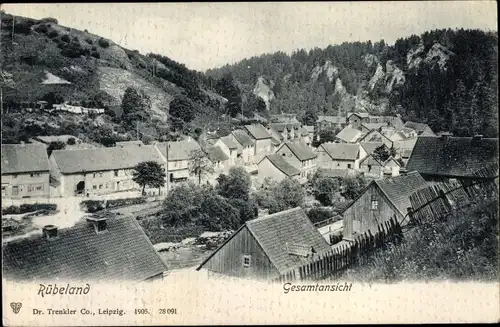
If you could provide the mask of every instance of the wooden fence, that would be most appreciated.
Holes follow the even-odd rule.
[[[301,266],[290,270],[278,277],[275,281],[281,283],[295,281],[321,280],[328,279],[334,280],[338,278],[351,266],[365,263],[373,251],[378,248],[385,247],[388,242],[399,242],[401,237],[401,227],[395,218],[378,225],[378,229],[374,234],[370,231],[360,235],[352,242],[346,243],[341,243],[337,246],[334,246],[330,251],[318,254],[308,262]]]

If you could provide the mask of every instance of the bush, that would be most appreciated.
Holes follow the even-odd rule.
[[[98,42],[99,45],[103,48],[108,48],[109,46],[109,41],[108,41],[105,39],[101,37]]]
[[[23,34],[27,35],[31,33],[31,27],[36,23],[33,21],[22,21],[14,25],[14,32],[18,34]]]
[[[68,145],[75,145],[76,143],[76,142],[74,138],[69,138],[67,142]]]
[[[51,23],[58,24],[58,20],[54,18],[50,17],[46,17],[48,18],[44,18],[39,21],[42,23]]]
[[[93,40],[89,38],[86,38],[85,40],[88,44],[92,45],[93,44]]]
[[[47,33],[48,29],[47,26],[42,24],[42,25],[37,26],[35,29],[36,32],[41,33]]]
[[[70,41],[70,38],[68,34],[64,34],[61,38],[61,40],[67,43],[71,42]]]
[[[53,30],[48,33],[48,37],[52,39],[56,38],[59,34],[56,30]]]
[[[81,206],[83,211],[90,213],[94,213],[106,209],[110,209],[122,206],[139,204],[146,203],[147,199],[144,197],[138,197],[134,198],[129,198],[109,200],[106,202],[103,200],[86,200],[81,202]]]
[[[100,54],[98,52],[94,51],[90,53],[91,56],[98,59],[100,58]]]
[[[38,211],[40,210],[53,211],[57,210],[57,205],[55,204],[41,203],[36,203],[34,204],[23,204],[19,206],[10,206],[2,210],[2,214],[22,214],[30,212]]]
[[[102,210],[106,209],[105,208],[104,200],[84,200],[86,201],[82,201],[80,206],[84,212],[93,213]]]
[[[314,223],[320,222],[328,219],[331,218],[336,215],[335,211],[329,208],[319,207],[313,207],[307,211],[307,215],[313,224]]]

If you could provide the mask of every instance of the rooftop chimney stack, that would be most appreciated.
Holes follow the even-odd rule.
[[[473,140],[477,140],[478,141],[482,140],[483,136],[484,135],[478,134],[477,134],[473,136]]]
[[[100,233],[106,231],[107,229],[107,219],[103,217],[88,217],[87,220],[88,221],[92,223],[96,233]]]
[[[56,226],[52,225],[45,225],[42,230],[44,235],[47,239],[53,239],[57,237],[58,235],[58,229]]]

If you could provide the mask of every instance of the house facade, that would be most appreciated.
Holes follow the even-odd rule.
[[[190,137],[183,140],[171,142],[159,142],[155,143],[155,147],[158,149],[165,160],[168,160],[168,178],[169,188],[173,187],[189,180],[196,181],[197,177],[193,175],[190,169],[190,164],[192,156],[198,151],[201,151],[201,147],[198,142]],[[167,150],[167,145],[168,147],[168,153]]]
[[[311,148],[302,143],[298,142],[293,143],[291,142],[285,142],[275,153],[285,158],[290,164],[301,171],[300,179],[301,183],[307,181],[308,176],[312,176],[316,172],[317,168],[317,153],[313,152]]]
[[[207,158],[211,161],[213,169],[211,176],[207,176],[207,180],[211,183],[215,183],[218,176],[222,174],[228,174],[230,169],[232,165],[230,159],[219,146],[210,146],[206,148]]]
[[[319,115],[317,121],[316,120],[316,125],[319,131],[329,129],[333,130],[337,128],[343,128],[347,125],[346,118],[347,117],[341,116],[333,116]]]
[[[258,164],[258,180],[261,185],[266,178],[271,178],[276,181],[279,182],[287,178],[295,179],[300,182],[301,180],[301,170],[292,165],[288,160],[288,159],[278,154],[272,154],[264,157]]]
[[[225,136],[218,139],[214,142],[214,146],[218,146],[229,158],[231,165],[244,165],[243,154],[243,147],[230,136]]]
[[[255,148],[254,157],[255,163],[259,162],[266,154],[272,153],[273,144],[272,143],[272,137],[268,132],[265,127],[260,124],[254,124],[250,125],[245,125],[244,128],[245,132],[254,140],[255,144]]]
[[[232,138],[232,140],[238,143],[241,147],[243,162],[247,165],[251,165],[255,163],[255,142],[246,132],[241,129],[238,129],[231,132],[228,136]]]
[[[2,198],[9,199],[32,198],[48,198],[50,195],[50,169],[49,162],[45,146],[41,144],[1,144],[1,170]]]
[[[377,130],[371,130],[361,138],[359,140],[360,144],[362,142],[380,142],[384,143],[387,148],[390,149],[393,147],[393,142],[379,131]]]
[[[366,151],[358,144],[334,143],[328,142],[320,145],[317,150],[318,156],[319,167],[325,169],[350,169],[357,170],[359,167],[359,163],[366,155]]]

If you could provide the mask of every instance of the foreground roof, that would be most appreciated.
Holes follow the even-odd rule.
[[[359,144],[334,143],[328,142],[330,143],[324,143],[320,145],[324,150],[332,159],[337,160],[356,160],[358,156],[359,152]]]
[[[407,170],[415,170],[422,174],[439,176],[460,177],[474,177],[475,172],[487,166],[498,163],[498,139],[490,138],[475,139],[470,137],[451,137],[447,138],[437,137],[424,137],[420,136],[417,140],[407,164]]]
[[[122,280],[141,281],[160,274],[167,270],[166,265],[155,250],[144,232],[134,217],[123,216],[125,217],[107,219],[107,231],[96,233],[92,223],[82,220],[72,227],[59,230],[57,238],[48,240],[41,234],[3,244],[3,270],[6,277],[10,279],[23,280],[53,280],[57,278],[71,280]]]
[[[9,174],[24,173],[31,172],[50,171],[47,153],[46,146],[42,144],[1,144],[1,171],[2,175]]]
[[[266,159],[267,158],[275,167],[281,171],[286,175],[289,177],[300,174],[300,170],[295,167],[290,163],[286,160],[286,158],[281,155],[275,154],[265,156],[261,161]]]
[[[163,164],[165,160],[155,146],[148,145],[142,146],[131,146],[119,147],[97,148],[66,150],[56,150],[51,153],[60,171],[64,174],[121,169],[133,168],[139,163],[145,161],[155,161]]]

